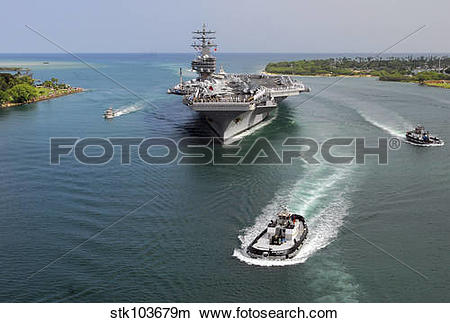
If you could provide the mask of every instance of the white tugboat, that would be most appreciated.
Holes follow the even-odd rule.
[[[112,107],[110,107],[106,110],[105,110],[103,115],[105,119],[113,119],[116,115],[116,111],[114,111]]]
[[[415,129],[406,132],[406,138],[408,142],[418,145],[425,146],[440,146],[444,144],[444,142],[439,138],[435,136],[434,136],[421,125],[417,125]]]
[[[286,259],[293,258],[300,250],[307,236],[308,230],[304,217],[300,215],[290,213],[286,207],[277,214],[277,219],[271,221],[266,229],[258,235],[248,247],[247,252],[252,258],[275,259]]]

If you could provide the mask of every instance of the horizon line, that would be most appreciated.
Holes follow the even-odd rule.
[[[230,51],[226,51],[222,52],[217,52],[214,54],[280,54],[376,54],[376,52],[363,52],[365,51],[357,52],[354,51],[350,52],[338,52],[340,51],[332,52],[290,52],[250,51],[246,52]],[[173,52],[141,52],[135,51],[137,52],[72,52],[75,54],[196,54],[196,52],[180,52],[175,51]],[[18,55],[49,54],[53,55],[57,54],[64,55],[70,55],[66,53],[60,52],[28,52],[24,53],[12,52],[0,52],[0,55]],[[440,52],[397,52],[385,53],[382,55],[405,54],[424,54],[428,55],[433,54],[443,54],[450,55],[450,52]]]

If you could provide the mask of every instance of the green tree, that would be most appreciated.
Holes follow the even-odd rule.
[[[24,83],[25,84],[17,84],[7,91],[7,93],[11,98],[13,102],[18,103],[24,103],[33,99],[37,97],[38,93],[37,89],[32,86],[28,84]]]
[[[24,76],[17,77],[18,81],[18,82],[23,83],[29,84],[30,85],[34,85],[34,79],[29,75],[22,75]]]
[[[0,90],[0,105],[4,104],[5,103],[10,101],[10,96],[4,91]]]
[[[53,88],[53,84],[52,82],[47,80],[48,81],[44,81],[43,84],[43,86],[47,88]]]
[[[52,77],[51,79],[52,85],[53,83],[53,88],[57,88],[58,86],[58,81],[60,81],[56,78]]]
[[[15,79],[14,75],[13,75],[9,73],[0,73],[0,90],[6,91],[7,90],[13,86],[15,85],[14,80]]]

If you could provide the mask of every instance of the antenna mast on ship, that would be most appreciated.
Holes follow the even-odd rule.
[[[215,35],[215,31],[207,30],[205,24],[203,24],[202,29],[193,32],[193,42],[192,47],[199,52],[199,56],[194,60],[192,62],[192,69],[196,71],[199,75],[202,80],[207,79],[211,74],[215,73],[216,69],[216,59],[211,53],[210,49],[212,48],[216,49],[218,45],[214,43],[216,38]]]

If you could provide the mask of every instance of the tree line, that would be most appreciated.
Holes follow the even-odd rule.
[[[314,75],[366,75],[379,76],[381,80],[387,80],[408,81],[415,80],[419,81],[439,79],[450,79],[450,57],[427,56],[415,57],[410,56],[408,57],[396,57],[384,58],[364,57],[348,58],[346,57],[310,60],[286,61],[273,63],[269,63],[265,68],[266,72],[281,74]]]
[[[35,84],[36,81],[28,74],[22,75],[19,69],[18,72],[14,74],[8,73],[0,73],[0,105],[7,103],[23,103],[31,101],[35,99],[40,95],[41,91],[38,90],[38,86],[47,90],[43,92],[47,92],[50,90],[64,89],[69,87],[63,83],[59,83],[58,79],[53,78],[40,84]]]

